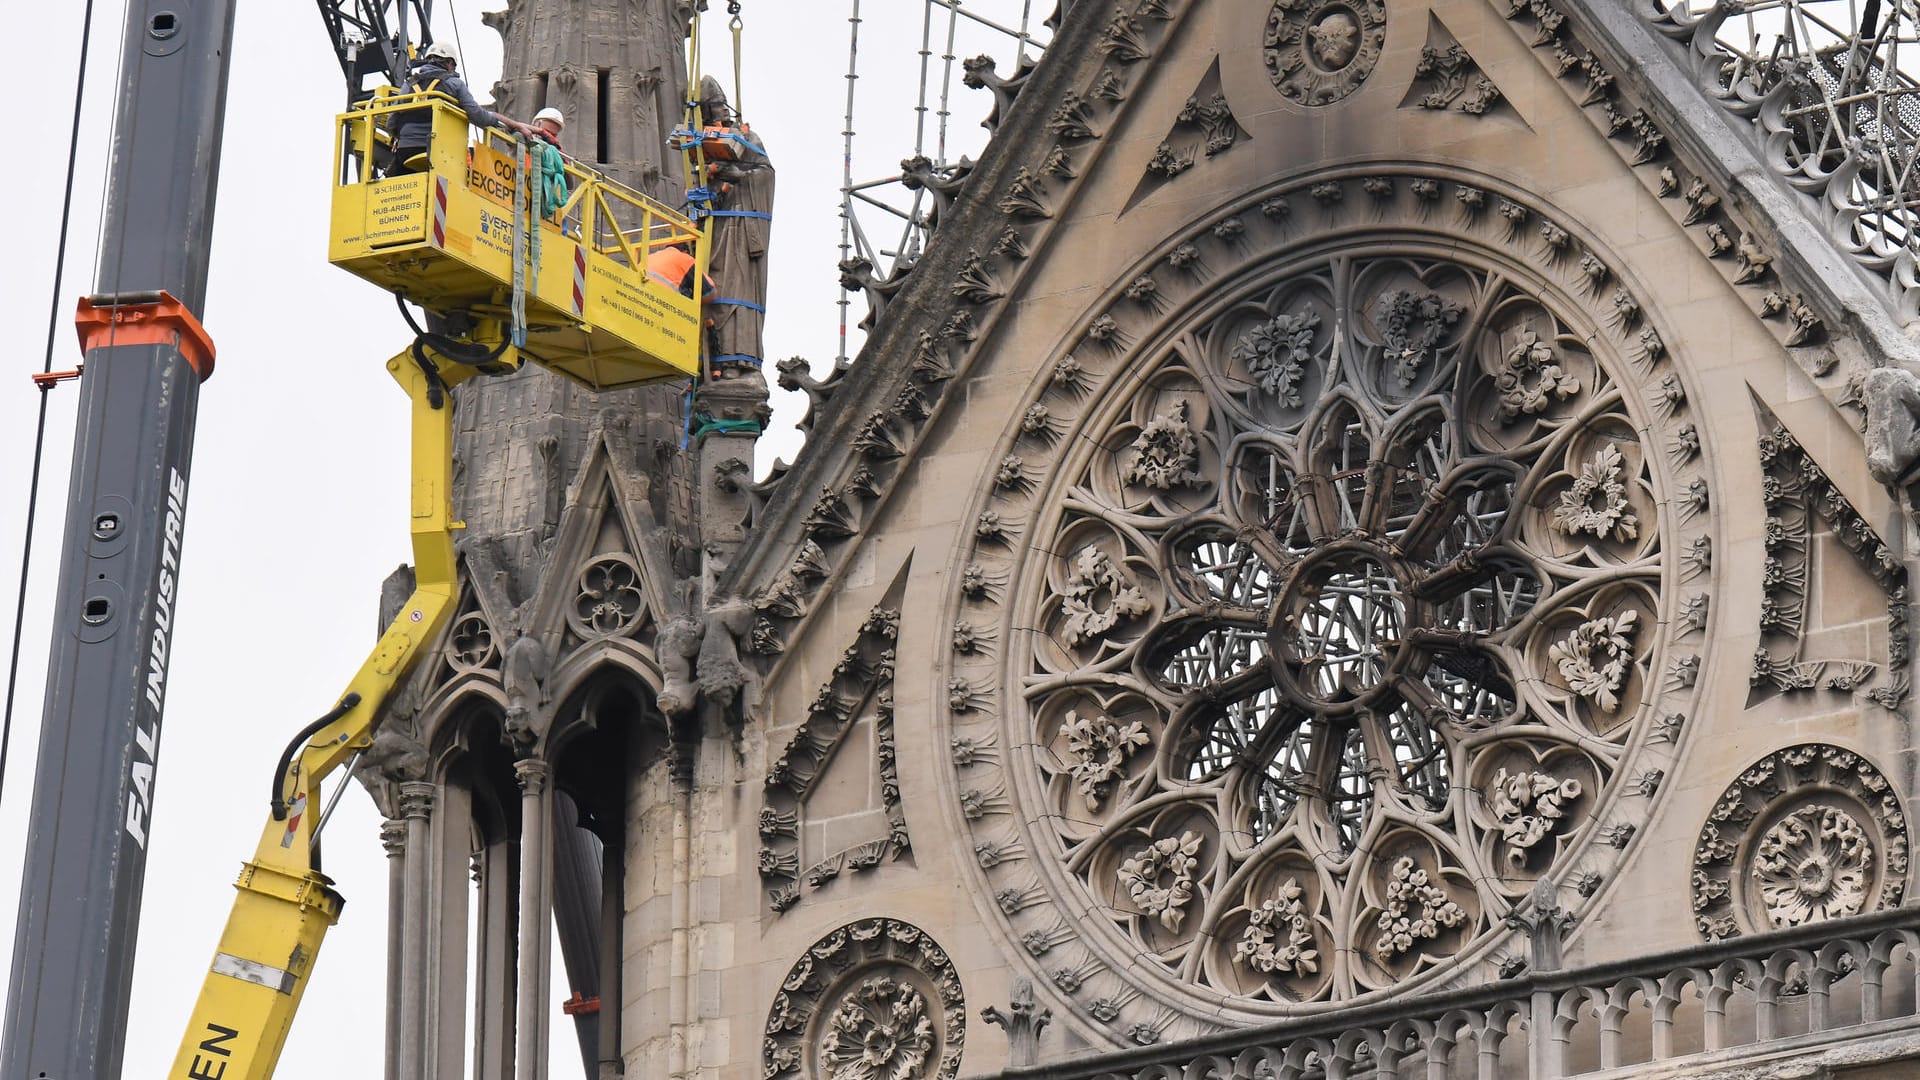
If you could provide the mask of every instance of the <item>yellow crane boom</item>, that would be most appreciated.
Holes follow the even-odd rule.
[[[383,92],[339,117],[330,259],[342,267],[471,330],[461,337],[427,334],[386,363],[411,403],[411,535],[416,587],[331,711],[297,737],[275,773],[271,816],[236,883],[237,895],[169,1077],[175,1080],[264,1080],[272,1074],[325,934],[344,903],[312,858],[322,780],[371,745],[384,704],[445,627],[456,605],[455,520],[451,501],[454,402],[447,390],[476,375],[512,371],[529,361],[599,390],[696,375],[700,368],[700,290],[706,264],[706,235],[687,217],[569,162],[567,201],[552,212],[532,201],[524,146],[490,130],[469,146],[464,114],[439,98]],[[370,167],[382,121],[401,110],[432,108],[434,131],[427,171],[382,177]],[[647,256],[663,247],[682,246],[697,261],[688,296],[647,274]]]

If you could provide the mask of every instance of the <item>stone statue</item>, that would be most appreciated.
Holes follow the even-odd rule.
[[[400,785],[427,779],[431,766],[431,756],[421,736],[416,718],[421,698],[420,684],[414,679],[409,679],[398,686],[385,702],[371,743],[353,765],[351,775],[364,786],[383,815],[392,818],[400,815]]]
[[[1867,465],[1875,480],[1891,487],[1908,480],[1920,453],[1920,377],[1901,368],[1875,368],[1865,379]]]
[[[699,688],[695,682],[695,658],[700,654],[702,642],[702,626],[694,616],[682,613],[663,623],[657,638],[657,650],[664,683],[656,699],[659,707],[666,716],[677,718],[690,715],[695,705]]]
[[[507,703],[505,723],[507,736],[516,747],[529,747],[538,737],[538,719],[549,699],[544,683],[549,671],[550,664],[544,648],[537,637],[520,630],[504,654],[502,680]]]
[[[706,125],[736,131],[742,141],[727,141],[734,158],[722,161],[709,155],[707,186],[714,192],[710,271],[716,287],[710,317],[714,324],[714,377],[718,379],[756,373],[764,355],[762,341],[768,274],[766,258],[774,197],[775,172],[768,157],[763,134],[739,123],[718,80],[709,76],[701,79],[701,106]]]
[[[717,605],[708,612],[700,651],[698,673],[700,688],[709,700],[723,708],[730,707],[749,680],[749,672],[739,657],[739,644],[750,632],[756,613],[750,604],[736,599]]]

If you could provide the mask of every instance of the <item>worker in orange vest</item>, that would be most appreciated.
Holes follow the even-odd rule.
[[[694,277],[697,267],[697,261],[684,244],[658,248],[647,256],[646,269],[650,277],[688,297],[694,296]],[[703,277],[702,303],[712,300],[714,283],[711,277]]]

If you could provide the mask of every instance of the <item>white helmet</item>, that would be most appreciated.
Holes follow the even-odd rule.
[[[543,120],[550,120],[559,128],[564,128],[566,122],[563,113],[557,108],[549,106],[538,111],[532,119],[536,122]]]
[[[457,62],[457,58],[452,49],[442,43],[434,42],[424,47],[419,54],[422,59],[433,61],[448,61]]]

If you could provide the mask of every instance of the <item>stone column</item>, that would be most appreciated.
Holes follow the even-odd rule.
[[[425,1080],[427,953],[430,872],[429,843],[430,820],[435,792],[433,783],[410,781],[400,784],[400,807],[404,821],[406,850],[401,940],[402,980],[398,1074],[401,1080]]]
[[[534,758],[517,761],[514,772],[522,791],[518,971],[516,999],[516,1051],[515,1080],[547,1080],[550,950],[549,821],[546,813],[549,764]]]
[[[516,845],[504,840],[490,840],[481,855],[478,942],[475,969],[478,982],[473,1020],[475,1076],[495,1080],[509,1076],[513,1069],[515,1036],[515,973],[517,969],[515,919],[519,882]]]
[[[424,1076],[439,1078],[459,1075],[464,1071],[467,1049],[465,1038],[469,960],[469,875],[473,857],[472,793],[466,782],[454,780],[441,787],[432,830],[434,856],[431,889],[427,996]]]
[[[669,994],[669,1031],[668,1054],[670,1075],[678,1077],[688,1073],[687,1041],[691,1014],[689,1002],[693,964],[690,952],[692,936],[690,932],[692,861],[691,823],[695,756],[695,743],[676,740],[672,752],[674,756],[672,799],[673,812],[672,825],[671,960]]]
[[[623,1073],[621,1030],[622,980],[625,866],[625,807],[609,824],[609,835],[603,837],[600,906],[600,956],[598,966],[600,1007],[598,1033],[597,1080],[617,1080]]]
[[[406,826],[403,819],[388,818],[381,825],[380,838],[389,860],[389,904],[387,922],[387,966],[384,1080],[398,1080],[403,969],[402,964],[403,931],[405,916],[404,901],[406,865]]]

